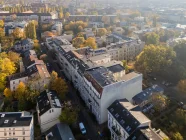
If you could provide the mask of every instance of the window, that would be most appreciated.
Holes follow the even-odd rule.
[[[13,84],[15,84],[15,81],[13,81]]]
[[[23,137],[23,140],[25,140],[25,137]]]
[[[25,131],[24,130],[22,134],[25,135]]]
[[[53,108],[52,111],[53,112],[54,112]]]
[[[13,135],[15,135],[15,132],[13,132]]]
[[[5,131],[4,136],[7,136],[7,133]]]

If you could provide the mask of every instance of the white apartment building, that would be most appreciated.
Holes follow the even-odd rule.
[[[41,93],[40,94],[37,98],[37,104],[36,111],[37,109],[38,120],[41,130],[42,133],[46,131],[56,124],[59,123],[60,123],[59,118],[60,114],[61,116],[61,111],[62,107],[61,103],[58,97],[56,92],[54,91],[50,91],[46,90]]]
[[[110,55],[106,53],[100,53],[100,51],[96,51],[92,52],[89,47],[80,49],[76,49],[71,46],[65,44],[66,41],[53,39],[50,43],[48,41],[48,48],[56,50],[56,54],[58,62],[61,67],[61,69],[64,73],[70,82],[71,80],[74,85],[76,89],[77,88],[82,98],[95,116],[100,124],[107,121],[107,109],[112,102],[117,99],[126,98],[129,100],[138,93],[142,91],[142,74],[135,73],[135,72],[125,75],[125,71],[123,67],[121,62],[119,62],[112,60]]]
[[[0,13],[0,19],[11,20],[16,20],[14,19],[23,20],[34,20],[38,21],[39,20],[43,21],[46,20],[57,19],[58,17],[58,16],[57,12],[52,12],[50,13],[15,13],[17,14],[9,13]],[[16,17],[13,16],[16,15]]]
[[[106,41],[107,45],[106,48],[102,48],[106,50],[106,52],[110,54],[113,60],[133,60],[137,57],[136,56],[140,54],[140,53],[143,49],[145,45],[145,43],[138,39],[134,39],[125,37],[121,35],[114,33],[107,37]]]
[[[111,103],[117,99],[127,98],[130,102],[131,101],[133,96],[142,91],[142,74],[140,74],[133,72],[125,75],[124,69],[121,65],[117,64],[106,68],[106,67],[101,66],[86,70],[84,74],[84,90],[82,94],[87,105],[93,114],[95,115],[98,122],[100,124],[101,124],[108,120],[107,115],[107,109],[111,104]]]
[[[138,106],[135,106],[130,103],[127,99],[121,99],[119,100],[115,100],[108,108],[108,128],[110,129],[111,135],[111,139],[114,140],[162,140],[167,137],[161,130],[155,131],[155,130],[151,128],[151,120],[150,120],[143,114]]]
[[[22,83],[27,84],[28,82],[28,75],[25,73],[18,73],[13,75],[12,75],[8,77],[9,85],[11,91],[15,91],[18,86],[20,83],[20,82],[24,82]]]
[[[0,115],[0,139],[8,139],[25,140],[34,140],[34,133],[33,116],[28,112],[1,112]]]

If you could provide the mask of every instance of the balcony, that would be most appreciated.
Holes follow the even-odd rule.
[[[120,139],[121,135],[120,131],[114,126],[112,126],[111,129],[114,134],[115,134],[116,138],[116,139]]]

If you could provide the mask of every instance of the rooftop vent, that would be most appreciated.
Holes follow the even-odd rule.
[[[10,120],[5,120],[4,122],[6,125],[9,121]]]
[[[4,117],[5,115],[6,114],[2,114],[1,117]]]

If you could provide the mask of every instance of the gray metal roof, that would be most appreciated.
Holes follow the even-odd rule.
[[[61,123],[59,123],[55,125],[51,128],[45,133],[47,138],[50,140],[75,140],[75,139],[70,128],[67,124]]]
[[[152,94],[157,93],[165,92],[163,91],[165,90],[161,87],[157,85],[153,85],[152,87],[148,88],[136,95],[132,98],[133,100],[136,104],[140,104],[144,101],[148,100],[152,95]]]
[[[136,106],[134,106],[126,99],[119,99],[121,100],[117,100],[111,104],[108,108],[108,110],[117,121],[125,130],[129,135],[133,133],[141,124],[150,122],[150,121],[141,111],[140,107]]]

